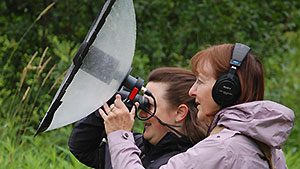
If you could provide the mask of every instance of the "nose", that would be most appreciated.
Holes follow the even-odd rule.
[[[189,96],[194,97],[196,96],[196,91],[195,87],[196,89],[195,84],[192,84],[194,85],[190,88],[189,92]]]

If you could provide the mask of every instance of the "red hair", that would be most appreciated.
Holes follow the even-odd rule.
[[[235,104],[261,100],[264,98],[264,73],[262,64],[256,56],[250,52],[243,61],[241,65],[237,70],[237,75],[239,78],[241,86],[241,95]],[[230,68],[230,62],[233,49],[234,45],[232,44],[223,44],[221,45],[217,45],[206,49],[199,52],[191,58],[192,69],[193,73],[197,74],[201,73],[206,74],[204,67],[205,64],[210,64],[213,70],[212,74],[216,80],[221,76],[228,73]]]

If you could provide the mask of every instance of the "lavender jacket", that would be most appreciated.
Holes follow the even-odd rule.
[[[272,149],[272,159],[276,169],[286,168],[285,160],[282,152],[280,149],[281,145],[286,141],[293,126],[294,114],[292,110],[284,106],[271,101],[257,101],[233,106],[222,110],[216,115],[212,125],[217,126],[223,125],[225,128],[216,134],[212,134],[185,152],[177,155],[171,158],[166,165],[159,167],[162,169],[169,169],[173,168],[182,169],[222,169],[261,168],[259,169],[269,168],[267,161],[263,159],[263,155],[258,146],[253,140],[254,139],[269,145]],[[139,158],[140,151],[135,145],[132,133],[123,130],[113,132],[108,135],[108,142],[111,155],[112,164],[114,169],[122,169],[126,168],[135,169],[139,169],[143,168],[142,164]]]

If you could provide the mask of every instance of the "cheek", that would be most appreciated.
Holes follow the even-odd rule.
[[[196,93],[196,97],[202,100],[211,97],[211,95],[212,91],[210,86],[206,85],[202,85],[202,86],[197,88]]]
[[[164,120],[166,115],[165,113],[156,113],[156,115],[159,119]]]
[[[153,122],[151,122],[151,126],[149,128],[148,127],[146,131],[147,131],[154,135],[154,136],[158,136],[165,131],[164,127],[157,121]]]
[[[215,102],[211,96],[207,96],[203,101],[202,103],[204,103],[201,106],[201,110],[202,114],[210,116],[211,115],[215,115],[216,113],[219,109],[219,107]]]
[[[151,119],[147,121],[150,123],[151,123],[151,128],[158,128],[159,126],[158,122],[155,118],[151,117],[153,118],[149,118]]]
[[[219,110],[219,107],[213,99],[212,97],[211,90],[207,89],[205,90],[203,89],[201,93],[199,90],[199,94],[197,98],[200,103],[200,106],[198,106],[198,111],[199,109],[198,115],[197,113],[198,118],[202,119],[204,116],[208,116],[213,115]]]
[[[166,105],[168,104],[166,102],[163,106],[162,104],[157,107],[156,116],[163,121],[169,120],[171,118],[170,115],[170,110],[171,112],[170,107],[169,109]]]

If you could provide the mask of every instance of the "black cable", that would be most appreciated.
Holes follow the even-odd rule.
[[[185,135],[174,128],[172,127],[183,127],[180,125],[175,125],[169,124],[164,122],[155,115],[152,117],[155,117],[161,125],[168,127],[170,129],[182,137],[186,137],[186,135]]]
[[[141,118],[137,113],[136,116],[137,118],[143,121],[145,121],[153,117],[157,119],[160,124],[167,127],[171,130],[173,131],[182,137],[186,137],[186,135],[185,135],[174,128],[175,127],[183,127],[180,125],[175,125],[169,124],[164,122],[158,117],[147,108],[142,109],[148,114],[150,115],[150,116],[146,118]],[[155,105],[155,112],[156,110],[156,102],[154,103]]]

